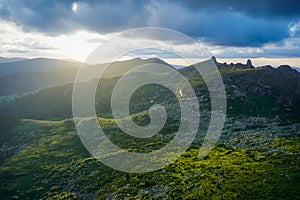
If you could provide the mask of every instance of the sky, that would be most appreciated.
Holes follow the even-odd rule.
[[[82,1],[66,0],[0,0],[0,56],[7,57],[47,57],[83,60],[101,43],[117,34],[133,28],[148,27],[162,27],[178,31],[203,44],[209,53],[219,58],[264,58],[268,59],[289,58],[297,63],[300,57],[300,4],[298,0],[273,1],[265,0],[255,1],[251,0],[219,0],[215,1],[207,0],[200,1],[194,0],[181,1],[177,0],[147,0],[143,1],[137,0],[103,0],[99,1],[93,0]],[[192,59],[194,50],[193,45],[182,41],[175,41],[177,38],[168,38],[148,35],[152,41],[164,42],[173,45],[175,50],[184,50]]]

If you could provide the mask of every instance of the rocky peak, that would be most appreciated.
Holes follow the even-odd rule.
[[[288,65],[281,65],[276,69],[278,69],[280,73],[291,77],[299,77],[299,74],[297,70],[292,68]]]
[[[292,68],[288,65],[280,65],[278,68],[278,69],[283,70],[292,70]]]

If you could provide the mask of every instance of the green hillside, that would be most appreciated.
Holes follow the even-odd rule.
[[[1,162],[0,175],[1,179],[0,196],[4,199],[18,198],[23,199],[81,199],[92,198],[105,199],[110,197],[114,199],[134,199],[138,198],[147,199],[191,199],[198,198],[209,199],[213,198],[220,199],[296,199],[299,195],[298,189],[299,181],[299,132],[300,124],[279,127],[274,126],[274,121],[264,118],[256,120],[257,122],[264,120],[263,127],[258,128],[250,127],[239,130],[228,121],[220,142],[204,160],[198,157],[199,147],[197,142],[177,161],[163,170],[144,174],[127,174],[116,171],[105,166],[90,156],[83,146],[74,128],[72,120],[54,121],[23,120],[12,122],[1,123],[1,141],[7,141],[1,144]],[[109,131],[108,135],[118,145],[122,144],[124,148],[135,148],[129,143],[134,143],[120,139],[120,136],[113,138],[115,134],[113,121],[99,119],[102,126]],[[154,148],[161,146],[160,141],[153,140],[150,145],[145,143],[143,147]],[[237,124],[243,122],[236,119],[231,119]],[[164,133],[167,141],[169,133]],[[253,118],[248,120],[256,121]]]
[[[189,149],[175,162],[163,169],[154,172],[141,174],[125,173],[109,168],[91,156],[82,143],[76,131],[72,117],[72,83],[45,88],[20,97],[16,97],[0,104],[0,199],[163,199],[298,199],[300,195],[298,188],[299,182],[300,147],[299,143],[300,125],[300,73],[285,65],[277,69],[268,66],[257,68],[248,65],[216,63],[221,73],[225,85],[228,103],[227,108],[228,112],[222,133],[215,148],[204,159],[198,156],[210,117],[210,96],[203,80],[192,66],[178,70],[189,80],[197,95],[201,113],[201,122],[195,139]],[[168,114],[167,122],[162,130],[155,136],[145,139],[130,137],[119,128],[112,117],[110,105],[110,98],[114,85],[120,77],[115,71],[123,66],[121,61],[99,82],[95,99],[99,123],[110,140],[121,148],[134,152],[150,152],[164,146],[172,140],[178,129],[178,116],[180,116],[180,108],[175,95],[165,88],[155,84],[148,84],[138,89],[130,100],[130,110],[133,121],[142,126],[149,123],[148,109],[154,104],[164,105]],[[142,62],[163,62],[157,59],[147,60],[136,59],[123,62],[125,68],[123,73]],[[163,76],[167,78],[169,74],[151,74],[155,76]],[[93,79],[82,84],[90,84],[97,80]],[[139,78],[135,73],[131,78]]]

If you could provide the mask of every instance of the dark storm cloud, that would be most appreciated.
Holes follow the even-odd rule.
[[[214,1],[210,0],[184,0],[186,1],[175,0],[179,4],[193,11],[202,10],[204,9],[212,11],[220,11],[232,10],[238,12],[242,12],[250,16],[266,18],[272,17],[279,18],[289,18],[289,19],[300,16],[300,5],[299,0],[218,0]],[[168,0],[170,2],[174,2],[174,0]]]
[[[162,24],[167,27],[177,30],[196,38],[200,38],[206,42],[219,45],[232,46],[260,46],[266,43],[281,41],[284,38],[289,37],[289,31],[288,27],[290,22],[286,20],[264,20],[257,18],[252,18],[242,13],[229,11],[219,11],[211,12],[207,10],[203,10],[196,12],[190,12],[187,10],[182,9],[175,6],[171,6],[167,4],[160,4],[155,7],[153,17],[150,18],[150,24],[154,26],[159,26]],[[171,8],[175,12],[166,12]]]
[[[0,0],[0,17],[6,20],[14,21],[17,24],[21,26],[26,31],[37,31],[52,35],[56,35],[64,33],[68,33],[80,29],[85,29],[105,33],[122,30],[123,29],[143,25],[144,20],[146,17],[144,14],[143,4],[141,4],[136,1],[85,1],[63,0],[52,0],[48,1],[40,0],[33,1],[23,0]],[[72,6],[76,3],[78,7],[78,12],[72,11]]]
[[[194,1],[190,0],[184,1],[144,1],[124,0],[118,1],[112,0],[98,1],[88,0],[90,1],[58,0],[45,1],[39,0],[34,1],[22,0],[0,0],[0,18],[7,20],[12,21],[21,26],[24,31],[36,31],[51,35],[67,34],[79,30],[85,30],[94,31],[100,33],[106,33],[122,31],[131,28],[146,26],[157,26],[175,29],[189,35],[196,39],[200,39],[212,44],[230,46],[261,46],[267,43],[281,41],[286,38],[290,37],[289,27],[292,23],[296,23],[300,18],[300,4],[296,1],[269,1],[265,0],[257,1],[242,1],[238,0],[218,1]],[[77,10],[72,8],[75,2],[77,5]],[[155,35],[154,38],[160,38]]]

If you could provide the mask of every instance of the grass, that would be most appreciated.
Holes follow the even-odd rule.
[[[120,199],[219,199],[294,199],[300,196],[297,188],[299,184],[299,137],[275,137],[255,147],[238,147],[222,142],[204,159],[198,157],[199,145],[194,145],[175,162],[164,169],[146,174],[129,174],[116,171],[107,167],[90,156],[83,146],[75,131],[72,120],[54,121],[22,120],[10,128],[10,134],[15,134],[23,127],[23,135],[29,134],[34,129],[36,135],[26,142],[27,146],[14,155],[8,158],[1,164],[0,171],[1,182],[0,187],[0,196],[4,199],[18,198],[23,199],[74,199],[93,198],[104,199],[110,196]],[[100,123],[109,131],[108,136],[113,133],[114,121],[109,119],[100,119]],[[158,141],[153,140],[152,145],[158,145]],[[289,127],[282,128],[283,133]],[[130,140],[122,142],[128,144]],[[256,133],[255,139],[259,138]],[[117,142],[122,143],[121,139]]]

